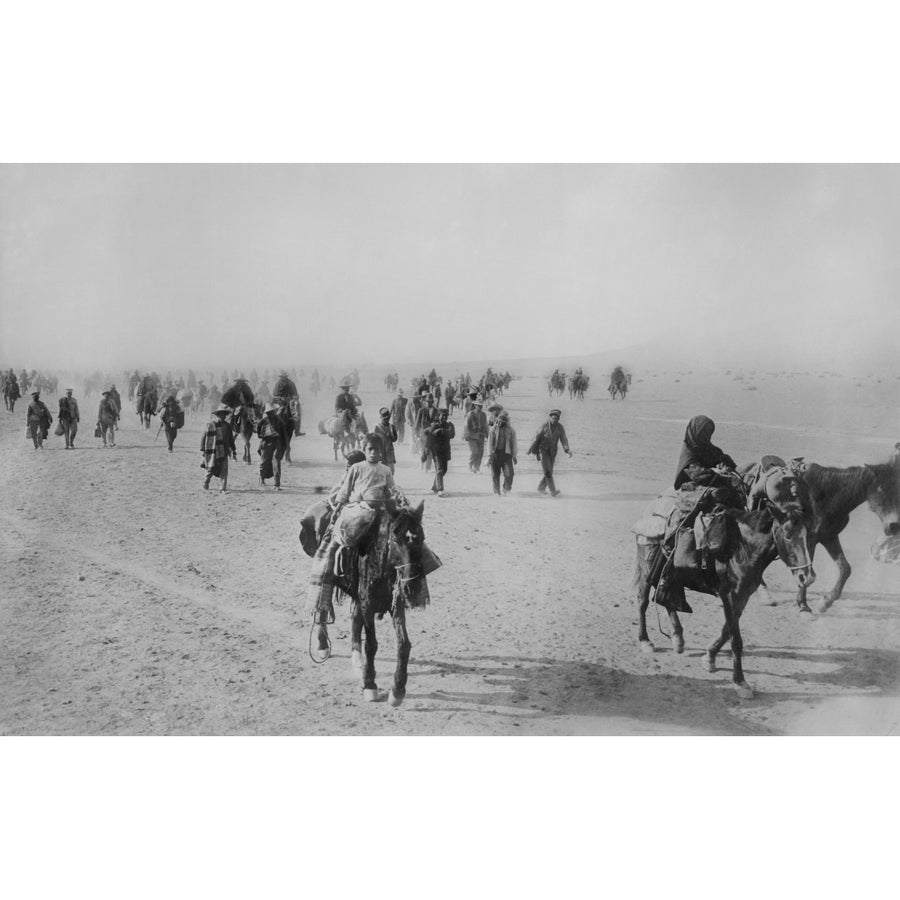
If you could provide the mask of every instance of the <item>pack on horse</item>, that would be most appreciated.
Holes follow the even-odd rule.
[[[583,400],[585,393],[589,386],[590,378],[581,373],[577,373],[570,378],[569,385],[569,391],[570,399],[578,399]]]
[[[865,501],[881,520],[885,537],[900,535],[900,442],[897,442],[893,456],[887,463],[840,468],[828,467],[792,460],[800,491],[800,497],[810,516],[809,545],[810,559],[814,556],[816,545],[821,544],[838,567],[838,578],[831,590],[823,597],[819,612],[826,612],[839,598],[852,570],[841,545],[840,534],[848,524],[851,512]],[[807,585],[800,585],[796,601],[800,612],[812,612],[807,602]],[[777,457],[763,457],[763,467],[784,462]],[[745,477],[752,478],[754,474],[751,469]]]
[[[716,499],[716,489],[698,490],[690,511],[666,541],[661,534],[649,535],[637,526],[635,582],[639,612],[639,642],[642,649],[650,652],[654,649],[647,632],[646,613],[652,590],[655,601],[666,608],[673,628],[671,639],[676,653],[684,650],[683,629],[677,612],[692,611],[684,598],[684,588],[717,596],[722,604],[725,622],[720,636],[707,647],[706,657],[707,670],[714,673],[716,656],[726,642],[731,641],[733,660],[732,680],[737,693],[746,699],[754,693],[743,677],[740,619],[747,602],[762,582],[764,570],[778,557],[793,572],[799,588],[806,589],[815,579],[808,543],[808,513],[795,498],[777,503],[766,498],[756,511],[718,505],[711,511],[710,506]],[[793,498],[794,494],[786,478],[784,491]],[[701,514],[710,511],[715,514],[704,523]]]
[[[273,392],[272,402],[278,407],[277,418],[282,428],[286,446],[285,457],[288,464],[292,464],[291,453],[291,441],[293,437],[300,437],[303,433],[301,429],[302,409],[299,397],[299,393],[295,384],[286,374],[282,373],[276,382]]]
[[[355,419],[348,409],[339,414],[330,416],[319,422],[319,432],[332,438],[335,462],[338,458],[338,451],[345,456],[360,445],[367,431],[367,426],[364,414],[358,410]]]
[[[548,381],[548,396],[553,394],[554,390],[558,396],[561,396],[566,388],[566,377],[564,373],[559,373],[557,369],[550,377]]]
[[[611,374],[608,390],[610,395],[610,399],[615,400],[618,393],[624,401],[626,397],[630,383],[630,376],[626,375],[621,367],[616,367]]]
[[[136,390],[136,411],[139,416],[141,424],[145,429],[149,429],[152,416],[156,414],[158,403],[158,388],[151,376],[146,375],[141,380]]]
[[[338,587],[351,597],[351,666],[361,678],[364,699],[371,701],[379,698],[374,662],[378,647],[375,622],[387,613],[391,615],[397,640],[396,664],[389,699],[391,706],[399,706],[406,695],[407,669],[411,646],[406,624],[406,609],[424,607],[429,601],[426,575],[440,564],[425,546],[422,522],[424,505],[423,501],[414,509],[386,504],[378,509],[373,521],[350,554],[346,578]],[[330,510],[325,501],[312,506],[301,521],[300,541],[306,554],[314,556]],[[321,658],[313,657],[319,663],[331,656],[327,623],[314,623],[309,643],[315,635]],[[362,640],[365,631],[364,660]]]

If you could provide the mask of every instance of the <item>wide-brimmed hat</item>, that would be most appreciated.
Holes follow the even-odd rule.
[[[402,396],[404,393],[403,389],[401,388],[400,387],[397,391],[397,394]]]
[[[65,389],[67,393],[73,393],[73,388],[70,387]]]
[[[349,378],[345,377],[346,378],[342,379],[339,385],[341,387],[352,387],[352,382]]]
[[[38,391],[34,391],[30,393],[32,397],[38,397],[40,396],[40,392]]]
[[[483,407],[484,405],[484,400],[480,398],[477,398],[473,400],[473,406],[478,406]]]
[[[379,415],[383,417],[384,416],[388,416],[390,415],[390,411],[387,407],[383,407],[379,409]]]
[[[272,403],[267,403],[264,410],[265,414],[271,413],[278,412],[278,407]]]
[[[508,412],[506,410],[502,410],[498,416],[498,421],[508,421],[510,417]]]
[[[551,409],[548,415],[550,416],[554,416],[561,417],[561,411],[558,409]]]
[[[212,412],[216,415],[223,414],[228,414],[232,412],[231,408],[226,404],[222,404]]]

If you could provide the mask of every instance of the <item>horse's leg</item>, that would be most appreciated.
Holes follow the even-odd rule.
[[[823,602],[820,608],[821,612],[827,611],[841,595],[843,588],[851,573],[852,569],[844,554],[838,535],[828,540],[823,540],[821,543],[838,567],[838,579],[829,593],[823,598]]]
[[[375,680],[376,674],[374,662],[378,646],[375,628],[374,611],[370,608],[366,608],[362,613],[365,632],[365,663],[363,675],[363,698],[368,701],[373,701],[378,699],[377,685]]]
[[[363,673],[362,652],[362,632],[364,621],[360,605],[357,600],[353,600],[351,604],[351,667],[354,673],[361,678]]]
[[[649,638],[646,622],[646,613],[649,603],[651,586],[650,585],[650,568],[646,552],[638,545],[637,552],[637,577],[638,587],[637,598],[639,610],[639,645],[642,651],[650,653],[654,652],[654,646]]]
[[[393,612],[393,619],[397,641],[397,662],[393,682],[393,688],[389,695],[390,705],[395,707],[401,704],[405,696],[406,690],[408,663],[411,647],[406,625],[405,606],[402,601],[398,601]]]
[[[683,636],[683,628],[676,610],[669,610],[669,616],[672,627],[672,634],[671,641],[673,649],[676,653],[680,654],[684,652],[685,644]]]
[[[798,593],[796,599],[799,613],[813,613],[807,603],[807,587],[804,585],[798,588]],[[812,544],[809,548],[809,553],[810,563],[812,563],[816,545]]]
[[[742,599],[732,595],[728,602],[726,616],[730,615],[731,621],[731,643],[733,658],[733,686],[741,699],[751,699],[754,695],[753,689],[744,679],[742,664],[743,643],[739,623],[747,598]]]
[[[718,653],[724,645],[730,638],[730,627],[726,616],[726,621],[718,638],[708,646],[704,657],[708,672],[716,672],[716,657]]]

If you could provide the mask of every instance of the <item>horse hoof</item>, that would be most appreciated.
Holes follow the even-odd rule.
[[[740,683],[734,683],[734,688],[736,692],[741,699],[751,699],[754,697],[754,693],[751,687],[745,681]]]
[[[404,698],[403,695],[396,695],[392,689],[389,693],[389,702],[392,707],[399,707],[402,703]]]
[[[353,650],[351,653],[351,668],[358,673],[362,671],[362,665],[361,652],[357,650]]]
[[[373,702],[378,701],[379,697],[379,693],[377,688],[363,688],[363,697],[364,701],[369,702]]]
[[[672,645],[675,652],[679,654],[683,654],[685,647],[685,643],[682,635],[676,635],[678,634],[672,636]]]
[[[706,653],[704,657],[704,661],[708,672],[713,673],[717,671],[715,658],[708,653]]]
[[[798,607],[798,613],[802,615],[808,615],[813,616],[813,611],[805,602]]]
[[[640,643],[640,647],[643,653],[652,654],[655,650],[655,648],[651,641],[647,640],[641,640]]]

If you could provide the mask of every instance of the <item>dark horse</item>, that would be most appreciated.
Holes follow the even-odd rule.
[[[302,435],[301,426],[302,409],[299,399],[295,397],[284,397],[279,395],[272,399],[277,408],[277,418],[285,444],[285,458],[288,464],[292,464],[291,453],[291,441],[293,437],[298,437]]]
[[[742,667],[742,639],[739,626],[740,618],[749,598],[759,588],[765,568],[778,557],[791,569],[802,590],[816,579],[807,545],[806,515],[800,503],[786,503],[781,507],[768,501],[764,508],[757,511],[747,511],[729,508],[723,510],[726,522],[726,538],[724,548],[716,554],[715,562],[706,571],[674,570],[673,582],[684,588],[717,596],[721,599],[725,620],[721,635],[707,648],[706,659],[708,671],[716,672],[715,657],[727,641],[731,641],[733,660],[733,683],[738,694],[745,699],[753,696],[752,688],[745,682]],[[639,641],[642,649],[652,653],[654,648],[647,635],[646,616],[654,574],[658,572],[662,549],[659,542],[637,543],[635,582],[639,607]],[[684,650],[683,630],[676,610],[668,609],[673,629],[673,647],[679,654]]]
[[[406,696],[407,670],[411,646],[406,625],[406,609],[426,606],[429,598],[423,566],[424,534],[422,523],[424,504],[423,500],[415,509],[386,507],[380,510],[367,535],[356,549],[358,562],[351,577],[351,666],[360,677],[364,699],[371,701],[379,698],[374,662],[378,645],[374,621],[387,613],[391,615],[397,640],[397,657],[389,703],[398,707]],[[307,514],[301,522],[301,542],[307,552],[315,550],[316,539],[314,519]],[[329,647],[327,624],[315,624],[319,650],[326,651]],[[363,630],[365,634],[364,661],[362,642]]]
[[[844,554],[839,535],[848,524],[850,513],[865,501],[882,521],[884,535],[891,536],[900,534],[900,442],[895,447],[895,453],[888,463],[844,468],[834,468],[810,464],[797,474],[804,506],[811,512],[812,526],[810,532],[809,552],[812,559],[817,543],[822,545],[839,568],[838,579],[828,594],[824,596],[820,611],[825,613],[839,597],[851,573],[851,568]],[[796,601],[801,612],[811,612],[806,599],[807,585],[800,585]]]
[[[156,410],[158,405],[158,395],[155,388],[146,388],[144,392],[137,394],[136,411],[139,416],[142,426],[146,429],[150,428],[151,417],[156,414]]]
[[[241,436],[244,440],[242,460],[249,465],[252,461],[250,446],[251,439],[256,432],[256,428],[263,415],[264,405],[260,401],[245,405],[239,405],[233,412],[230,423],[235,437]]]
[[[611,374],[609,387],[610,399],[615,400],[617,393],[625,400],[630,383],[630,377],[618,366]]]
[[[566,389],[566,375],[558,372],[553,373],[548,380],[548,395],[552,395],[554,391],[555,391],[559,397]]]

